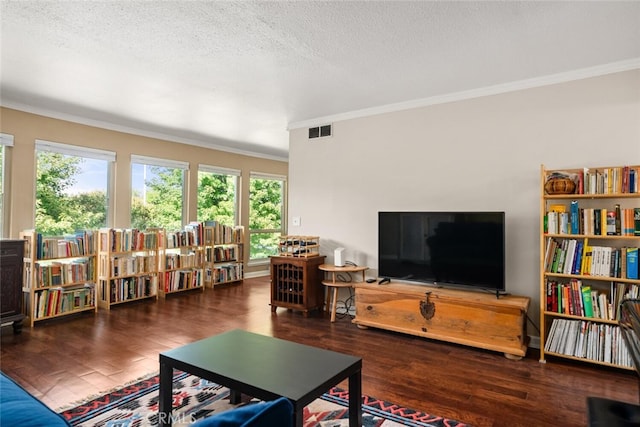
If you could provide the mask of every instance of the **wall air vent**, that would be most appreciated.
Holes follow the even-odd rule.
[[[316,127],[310,128],[309,128],[308,132],[308,137],[309,139],[313,139],[323,137],[328,137],[332,135],[332,126],[333,125],[329,124],[328,125],[324,125]]]

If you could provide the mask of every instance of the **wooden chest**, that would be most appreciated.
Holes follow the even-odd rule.
[[[526,314],[530,301],[529,297],[503,296],[497,298],[495,294],[441,288],[419,285],[392,283],[385,285],[362,283],[355,284],[356,315],[353,322],[360,327],[374,327],[491,350],[502,352],[509,358],[522,358],[526,353],[527,346],[526,323]]]

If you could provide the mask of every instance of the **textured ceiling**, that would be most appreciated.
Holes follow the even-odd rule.
[[[617,64],[618,68],[640,67],[640,1],[497,2],[399,1],[241,1],[1,1],[1,46],[0,103],[4,106],[199,145],[286,159],[288,150],[288,128],[326,121],[350,113],[440,97],[591,68]]]

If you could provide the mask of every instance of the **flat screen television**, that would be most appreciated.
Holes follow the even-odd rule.
[[[505,212],[379,212],[378,255],[378,272],[380,277],[406,281],[427,283],[442,286],[456,286],[495,291],[497,295],[505,289]]]

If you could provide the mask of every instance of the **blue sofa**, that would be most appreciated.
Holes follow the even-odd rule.
[[[17,383],[0,371],[0,426],[5,427],[11,427],[15,426],[26,427],[66,427],[70,426],[64,418],[33,396]]]
[[[28,392],[11,378],[0,372],[0,426],[5,427],[69,427],[70,425],[62,416],[54,411]],[[293,427],[293,406],[287,398],[281,398],[273,401],[258,403],[223,412],[196,422],[193,427],[269,427],[273,426],[286,427]]]

